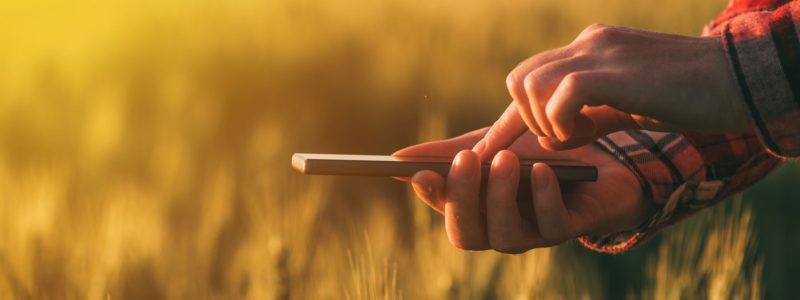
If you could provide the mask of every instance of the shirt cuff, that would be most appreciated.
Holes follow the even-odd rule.
[[[774,155],[785,157],[800,156],[800,99],[800,40],[797,27],[800,22],[800,2],[785,5],[774,11],[754,12],[741,15],[724,24],[721,32],[724,48],[728,57],[732,73],[740,88],[745,104],[762,144]]]
[[[703,208],[714,204],[716,195],[723,186],[723,181],[709,181],[707,182],[687,182],[678,187],[669,198],[665,205],[658,209],[656,213],[634,230],[604,235],[579,237],[578,241],[585,247],[598,252],[615,254],[623,252],[650,239],[667,226],[675,223]]]
[[[642,187],[644,201],[651,201],[659,207],[656,213],[633,230],[604,235],[579,237],[578,241],[588,248],[599,252],[610,253],[620,253],[647,240],[665,226],[677,220],[672,216],[678,211],[690,208],[692,201],[700,199],[713,199],[722,183],[702,183],[706,175],[702,157],[695,147],[680,133],[665,133],[640,130],[630,130],[611,134],[596,141],[596,144],[616,157],[636,175]]]

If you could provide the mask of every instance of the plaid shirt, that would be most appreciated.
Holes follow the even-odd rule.
[[[635,130],[614,133],[598,140],[597,144],[612,153],[634,172],[642,184],[645,196],[661,207],[650,219],[634,230],[601,236],[585,236],[578,239],[584,246],[600,252],[617,253],[624,251],[648,239],[666,226],[673,224],[703,208],[711,206],[731,195],[738,193],[764,177],[786,158],[800,155],[800,52],[800,1],[756,0],[731,0],[729,6],[721,15],[706,26],[703,34],[721,36],[729,61],[731,71],[737,81],[748,111],[752,119],[753,128],[748,132],[737,134],[714,135],[691,133],[666,133]]]

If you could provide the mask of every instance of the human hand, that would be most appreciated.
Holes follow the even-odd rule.
[[[711,133],[733,133],[747,130],[750,122],[737,86],[730,70],[720,37],[692,37],[650,32],[620,27],[593,25],[586,29],[569,45],[535,55],[519,64],[507,77],[507,86],[514,101],[495,124],[486,138],[486,144],[474,150],[489,157],[512,142],[528,128],[542,138],[540,142],[546,148],[554,150],[568,149],[583,145],[609,133],[626,129],[644,129],[658,131],[693,131]]]
[[[633,229],[655,212],[654,206],[643,198],[641,186],[634,174],[610,154],[592,145],[566,151],[554,152],[541,148],[535,136],[529,132],[522,135],[506,150],[500,151],[492,162],[485,190],[481,187],[480,162],[477,155],[469,149],[484,136],[488,129],[484,128],[455,138],[416,145],[397,151],[392,155],[405,156],[455,156],[450,172],[445,179],[433,171],[418,171],[410,180],[417,196],[433,209],[445,216],[445,229],[450,242],[456,247],[467,250],[479,250],[492,249],[506,253],[521,253],[533,248],[552,246],[582,235],[613,233]],[[559,182],[550,167],[541,163],[534,164],[530,182],[520,182],[518,159],[563,159],[580,161],[598,167],[598,180],[594,182]]]

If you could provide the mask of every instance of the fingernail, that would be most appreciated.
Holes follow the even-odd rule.
[[[461,169],[463,164],[462,157],[458,154],[457,154],[453,161],[451,166],[450,171],[451,175],[453,173],[460,172]]]
[[[544,189],[548,187],[550,183],[550,177],[545,169],[547,166],[541,163],[537,163],[533,166],[534,180],[534,185],[536,189]]]
[[[453,164],[451,172],[457,173],[461,173],[463,175],[461,176],[469,177],[473,175],[473,170],[467,164],[465,156],[466,155],[460,154],[458,155],[457,155],[455,160]]]
[[[556,136],[559,140],[560,141],[564,142],[565,141],[569,138],[569,134],[561,130],[560,126],[554,126],[554,129],[553,127]]]
[[[496,176],[496,178],[501,179],[506,179],[512,176],[512,168],[507,168],[509,167],[503,168],[501,166],[500,159],[500,155],[497,155],[492,162],[492,171],[496,173],[492,174],[490,174]]]
[[[473,147],[473,151],[480,155],[485,150],[486,146],[486,141],[483,139],[482,139]]]

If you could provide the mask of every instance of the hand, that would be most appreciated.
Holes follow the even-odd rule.
[[[474,250],[494,249],[506,253],[521,253],[533,248],[552,246],[581,235],[610,233],[633,229],[647,219],[656,209],[643,198],[641,186],[634,174],[608,153],[591,145],[567,151],[553,152],[541,148],[535,136],[529,132],[522,135],[506,150],[499,152],[492,162],[485,192],[481,191],[480,161],[475,153],[469,150],[488,131],[484,128],[455,138],[416,145],[398,151],[393,155],[412,156],[455,156],[450,172],[445,179],[433,171],[422,171],[415,174],[410,180],[417,195],[429,206],[445,216],[445,226],[448,238],[453,245],[461,249]],[[598,182],[560,183],[550,167],[541,163],[535,164],[531,175],[531,182],[520,183],[518,157],[530,159],[564,159],[581,161],[598,167]]]
[[[538,54],[522,62],[507,76],[507,86],[514,101],[487,135],[486,156],[490,156],[511,143],[527,128],[542,138],[541,142],[547,149],[558,150],[581,146],[609,133],[626,129],[644,129],[658,131],[694,131],[712,133],[735,133],[749,129],[749,122],[739,90],[730,71],[720,37],[690,37],[650,32],[620,27],[593,25],[586,29],[570,44],[564,47]]]

